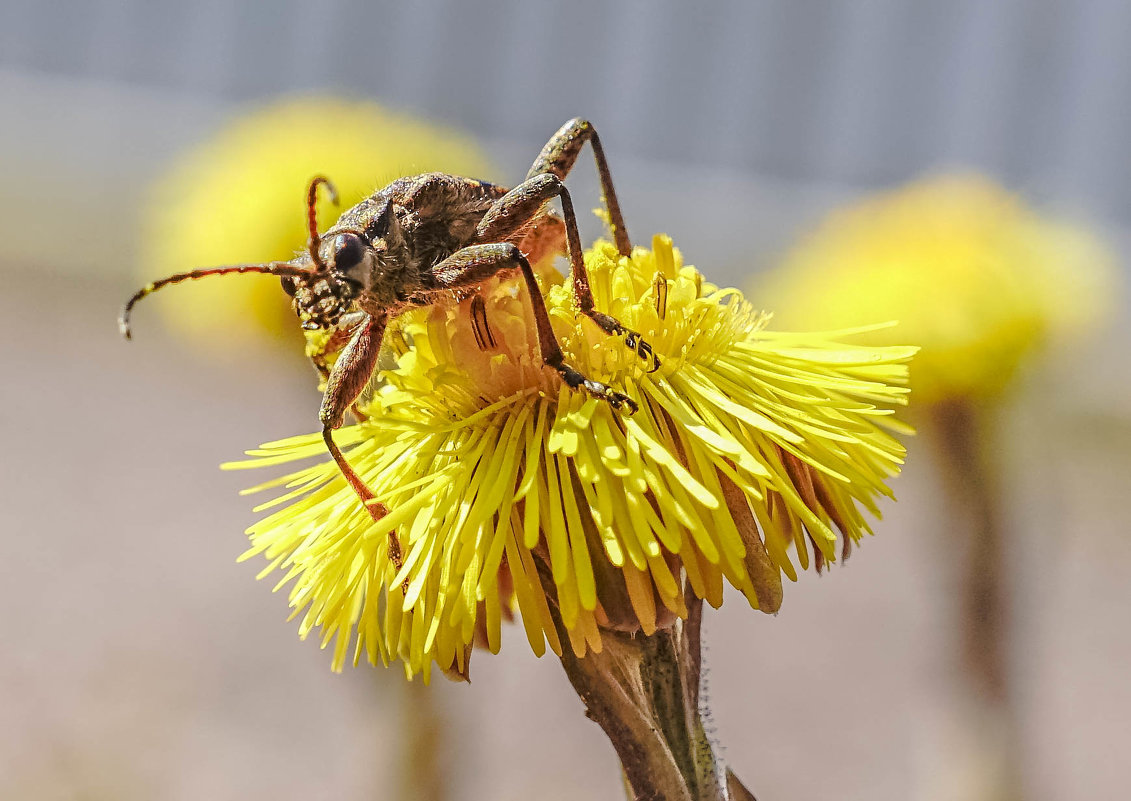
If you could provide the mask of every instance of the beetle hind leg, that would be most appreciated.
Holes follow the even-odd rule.
[[[620,254],[626,256],[631,254],[631,244],[617,197],[613,185],[611,175],[600,139],[592,123],[582,118],[575,118],[566,122],[550,139],[532,165],[526,179],[549,173],[563,180],[574,165],[582,148],[586,142],[590,143],[595,159],[603,197],[617,248]]]

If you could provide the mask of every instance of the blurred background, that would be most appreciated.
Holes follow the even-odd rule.
[[[399,670],[361,667],[336,676],[314,640],[299,642],[284,599],[253,579],[261,564],[236,564],[253,503],[235,494],[248,480],[214,468],[258,443],[315,429],[318,395],[299,348],[275,349],[236,335],[224,349],[200,348],[142,307],[134,344],[119,340],[114,315],[139,283],[157,185],[180,157],[250,110],[287,95],[316,92],[375,102],[473,136],[493,166],[483,178],[517,184],[548,137],[570,116],[586,115],[601,133],[630,230],[640,242],[662,230],[716,283],[741,286],[771,267],[833,208],[939,170],[979,170],[1044,212],[1087,226],[1107,243],[1126,288],[1131,210],[1131,5],[1118,0],[771,2],[428,2],[171,0],[0,0],[0,315],[9,334],[0,341],[0,606],[8,611],[0,680],[0,798],[410,798],[402,788],[405,692]],[[847,567],[791,585],[776,618],[730,603],[706,620],[709,696],[726,758],[761,800],[966,798],[953,785],[965,742],[958,590],[949,537],[955,528],[930,451],[914,440],[898,498]],[[1008,667],[1020,727],[1024,796],[1041,801],[1124,797],[1121,739],[1131,718],[1129,528],[1124,512],[1131,473],[1131,301],[1112,289],[1115,314],[1092,341],[1025,368],[997,420],[1013,620]],[[601,732],[585,718],[555,659],[535,659],[514,628],[498,657],[476,656],[470,686],[435,682],[444,781],[450,799],[620,798],[617,763]],[[592,161],[585,155],[568,181],[581,209],[599,203]],[[433,168],[390,159],[407,174]],[[300,238],[303,205],[289,196]],[[602,230],[590,216],[584,239]]]

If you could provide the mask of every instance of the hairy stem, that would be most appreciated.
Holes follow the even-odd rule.
[[[569,680],[587,708],[585,713],[605,731],[621,760],[628,797],[634,801],[746,801],[754,798],[728,770],[706,732],[706,713],[700,702],[702,600],[688,597],[689,617],[649,636],[602,630],[603,651],[578,658],[569,647],[569,638],[557,607],[551,603],[551,612],[564,648],[562,663]],[[541,579],[550,599],[555,597],[552,580],[544,573]]]

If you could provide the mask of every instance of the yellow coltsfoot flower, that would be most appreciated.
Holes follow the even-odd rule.
[[[144,220],[139,266],[144,280],[211,265],[291,259],[307,246],[308,228],[299,203],[313,175],[326,174],[337,188],[343,208],[349,208],[395,178],[431,169],[466,175],[484,174],[488,167],[486,156],[469,136],[370,103],[331,96],[293,96],[237,116],[214,135],[177,160],[155,186]],[[198,282],[183,285],[173,303],[158,295],[155,300],[173,333],[216,356],[245,350],[231,347],[233,342],[251,344],[264,341],[264,335],[293,344],[300,339],[289,297],[279,290],[278,280],[267,276],[246,276],[242,281]],[[327,211],[329,202],[318,203]]]
[[[1068,340],[1103,319],[1112,308],[1112,256],[1100,241],[1086,230],[1039,215],[1004,189],[983,176],[941,175],[860,200],[832,213],[785,257],[779,269],[767,278],[756,279],[757,292],[774,308],[778,322],[788,327],[826,326],[849,327],[881,320],[899,320],[898,335],[890,330],[871,333],[865,341],[876,345],[908,340],[922,347],[911,376],[917,405],[953,400],[994,398],[1007,390],[1025,360],[1049,344]]]
[[[603,631],[653,632],[688,614],[686,597],[722,604],[724,582],[742,592],[754,608],[775,613],[782,600],[781,575],[835,559],[838,536],[845,549],[869,529],[864,517],[900,466],[905,451],[894,435],[893,407],[905,402],[909,347],[856,347],[840,344],[836,335],[774,333],[738,291],[712,286],[683,260],[666,236],[656,236],[651,250],[637,247],[629,258],[600,242],[584,255],[597,305],[652,344],[662,366],[653,374],[621,338],[607,336],[577,312],[569,284],[551,269],[540,274],[558,339],[571,366],[633,398],[640,408],[633,416],[570,389],[540,361],[530,307],[519,281],[496,278],[484,283],[477,298],[406,312],[386,340],[393,358],[363,410],[366,420],[336,433],[353,467],[391,512],[374,524],[332,461],[321,461],[249,491],[285,487],[286,493],[258,508],[277,510],[248,530],[252,545],[244,559],[263,553],[270,562],[261,575],[279,571],[304,636],[320,626],[324,645],[335,639],[333,666],[341,668],[356,634],[352,660],[403,660],[408,674],[429,676],[431,665],[466,676],[471,643],[479,637],[497,653],[502,619],[517,610],[534,653],[601,652]],[[324,455],[321,436],[313,434],[266,444],[232,467],[266,467]],[[405,559],[398,573],[388,557],[388,533],[396,529]]]
[[[1004,428],[997,416],[1023,368],[1046,348],[1070,342],[1102,320],[1112,309],[1114,274],[1111,254],[1097,238],[1085,230],[1041,215],[989,179],[975,175],[939,176],[864,199],[834,212],[784,258],[779,271],[756,284],[786,326],[824,325],[847,326],[878,319],[899,320],[899,335],[921,346],[911,373],[917,419],[934,448],[950,507],[943,551],[956,562],[949,567],[961,592],[957,604],[961,678],[970,697],[954,708],[976,710],[963,737],[973,743],[978,765],[963,764],[962,755],[944,754],[939,762],[956,775],[977,776],[984,785],[965,794],[972,798],[1016,798],[1024,732],[1018,730],[1009,663],[1014,652],[1009,571],[1012,563],[1004,531],[1023,526],[1007,526],[1000,458],[1007,449],[996,439]],[[876,331],[866,341],[876,346],[893,342],[892,331]]]

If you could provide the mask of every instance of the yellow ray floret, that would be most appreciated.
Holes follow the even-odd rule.
[[[651,632],[685,612],[684,587],[718,607],[726,582],[741,591],[753,607],[774,613],[782,602],[781,574],[835,559],[838,536],[844,549],[869,529],[861,510],[871,511],[904,458],[890,411],[904,401],[910,347],[853,348],[828,335],[772,333],[764,329],[767,318],[733,290],[719,290],[683,261],[665,235],[626,258],[602,241],[585,254],[597,305],[651,342],[663,363],[655,374],[617,337],[608,337],[576,311],[568,282],[547,271],[542,286],[568,363],[636,399],[641,409],[632,417],[569,389],[539,360],[529,303],[515,281],[491,280],[481,290],[491,337],[474,337],[468,301],[410,312],[386,341],[397,359],[365,409],[369,419],[336,432],[337,442],[391,513],[375,525],[329,459],[264,485],[286,490],[277,510],[248,530],[252,545],[245,557],[263,554],[288,590],[303,635],[320,627],[324,644],[334,641],[334,667],[361,658],[404,661],[409,674],[429,674],[431,664],[464,675],[473,641],[498,651],[501,621],[517,611],[535,653],[600,650],[602,627]],[[319,434],[267,444],[233,467],[276,465],[323,454]],[[406,556],[398,574],[386,554],[390,529],[396,530]],[[570,641],[560,641],[548,611],[553,602],[560,610]]]

